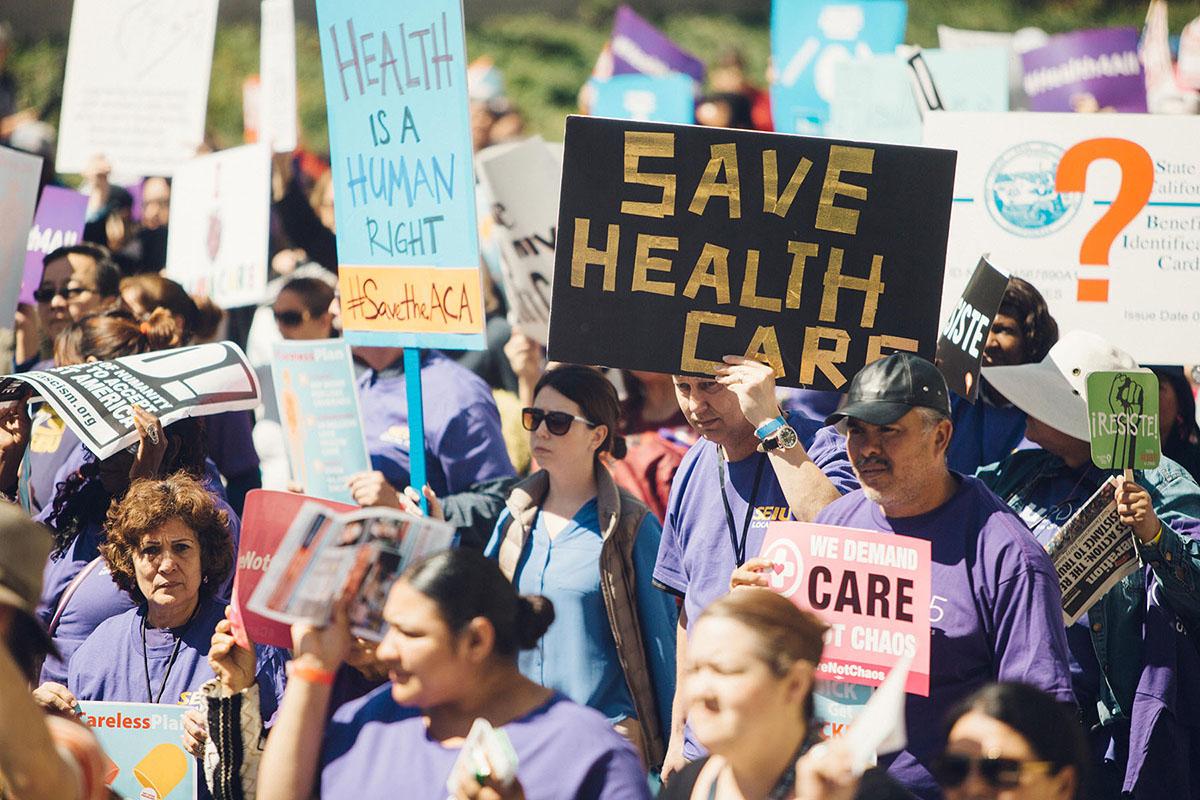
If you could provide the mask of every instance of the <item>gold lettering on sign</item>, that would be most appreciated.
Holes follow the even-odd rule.
[[[686,318],[684,339],[681,360],[681,372],[712,374],[723,364],[714,361],[697,358],[698,340],[701,325],[713,325],[730,328],[736,327],[736,317],[732,315],[701,311],[690,311]]]
[[[675,137],[673,133],[661,132],[626,131],[624,143],[624,183],[643,185],[662,188],[662,192],[658,202],[622,201],[621,213],[658,218],[673,216],[677,183],[675,175],[668,173],[652,173],[639,171],[639,158],[673,158]]]
[[[704,173],[697,187],[688,210],[701,216],[705,210],[709,199],[714,196],[722,196],[728,199],[730,219],[740,219],[740,186],[735,143],[713,144],[710,149],[711,156]],[[716,180],[723,169],[724,181]]]
[[[836,365],[846,362],[851,336],[844,330],[833,328],[810,326],[805,331],[804,347],[800,367],[800,383],[807,385],[813,383],[816,369],[820,369],[835,388],[839,388],[846,383],[846,379]],[[821,349],[822,340],[832,340],[836,344],[832,350]]]
[[[609,292],[615,291],[617,257],[620,231],[619,225],[613,224],[608,225],[605,250],[594,248],[589,245],[590,219],[576,217],[573,241],[571,271],[571,284],[573,288],[583,288],[586,283],[586,267],[590,265],[600,265],[604,266],[603,290]]]
[[[865,329],[873,327],[878,307],[879,298],[885,290],[885,285],[881,278],[883,257],[877,254],[873,256],[869,278],[842,275],[843,249],[832,247],[830,251],[828,265],[824,279],[824,289],[819,319],[823,322],[836,322],[838,295],[842,289],[861,291],[866,294],[860,323]]]
[[[671,282],[651,280],[648,276],[648,271],[670,272],[673,263],[668,259],[649,255],[651,250],[665,250],[678,251],[679,241],[677,237],[669,236],[657,236],[639,233],[636,248],[632,286],[632,291],[640,291],[660,294],[666,296],[675,296],[675,285]]]
[[[874,149],[866,148],[831,145],[814,227],[822,230],[855,235],[860,211],[835,205],[836,198],[839,194],[866,202],[868,191],[866,187],[845,182],[841,178],[843,172],[872,174]]]
[[[694,300],[700,288],[706,286],[715,289],[717,303],[723,305],[731,303],[731,297],[728,272],[728,249],[709,243],[705,243],[683,292],[684,295]]]

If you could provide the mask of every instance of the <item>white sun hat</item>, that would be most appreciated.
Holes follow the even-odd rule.
[[[1084,441],[1090,440],[1086,401],[1087,394],[1086,379],[1090,372],[1131,370],[1139,368],[1137,362],[1129,355],[1098,335],[1084,331],[1073,331],[1064,335],[1050,350],[1041,362],[1012,366],[987,367],[982,370],[983,377],[1010,402],[1029,416],[1063,433]]]

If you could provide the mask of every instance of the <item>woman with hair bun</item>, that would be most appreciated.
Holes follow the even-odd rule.
[[[641,753],[644,764],[653,769],[661,765],[668,737],[674,688],[677,612],[673,598],[651,586],[652,572],[661,536],[661,525],[645,504],[617,486],[601,457],[605,452],[618,459],[625,455],[624,439],[617,433],[621,410],[614,386],[596,369],[566,364],[543,373],[535,388],[533,406],[523,409],[522,420],[540,470],[514,487],[486,550],[521,592],[543,594],[554,603],[558,620],[538,645],[517,659],[523,675],[600,711]]]
[[[599,714],[525,678],[517,668],[517,652],[535,646],[556,615],[553,606],[543,597],[521,597],[492,562],[476,551],[451,549],[413,564],[390,589],[383,616],[390,627],[376,653],[389,670],[390,683],[337,709],[324,732],[313,722],[327,717],[333,673],[348,655],[352,639],[344,606],[336,608],[334,622],[323,628],[297,624],[292,630],[295,657],[281,708],[263,753],[257,780],[259,800],[291,800],[316,796],[368,800],[398,797],[445,798],[624,800],[649,800],[649,790],[636,755]],[[481,718],[508,736],[517,759],[516,779],[505,786],[485,768],[447,784],[472,725]]]

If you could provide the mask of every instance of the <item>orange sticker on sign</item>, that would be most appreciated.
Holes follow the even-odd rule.
[[[485,331],[480,271],[475,268],[381,267],[342,265],[338,269],[343,330],[409,333],[481,334]]]

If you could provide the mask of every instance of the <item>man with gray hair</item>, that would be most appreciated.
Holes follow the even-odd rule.
[[[932,561],[930,696],[908,695],[906,703],[907,749],[885,760],[890,775],[920,798],[939,798],[942,793],[926,765],[943,746],[941,723],[950,707],[992,680],[1020,681],[1041,688],[1066,703],[1073,703],[1067,644],[1062,625],[1061,596],[1052,563],[1018,516],[978,480],[949,470],[945,456],[953,432],[945,380],[933,364],[911,353],[899,352],[866,366],[851,382],[846,405],[826,421],[845,427],[848,458],[863,487],[834,501],[816,516],[817,523],[901,534],[930,541]]]

